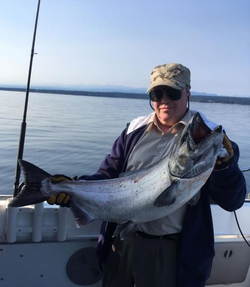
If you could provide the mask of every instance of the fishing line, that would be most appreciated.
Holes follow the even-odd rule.
[[[245,237],[240,227],[237,216],[235,211],[234,210],[234,214],[236,221],[237,225],[242,237],[248,246],[250,247],[250,245],[246,238]]]
[[[236,211],[234,211],[234,215],[236,220],[237,225],[242,237],[248,246],[250,247],[250,245],[246,238],[245,237],[240,227],[240,226],[236,213]],[[245,167],[240,169],[242,170],[241,171],[243,172],[250,171],[250,167]],[[250,192],[248,196],[249,198],[250,196]]]

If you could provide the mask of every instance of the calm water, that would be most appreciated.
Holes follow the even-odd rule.
[[[37,165],[52,174],[61,173],[71,176],[95,173],[104,155],[110,152],[111,145],[125,127],[127,122],[138,116],[146,115],[152,112],[147,100],[135,99],[118,99],[78,96],[30,93],[29,100],[25,146],[23,158]],[[12,194],[20,131],[23,114],[23,109],[25,98],[25,93],[0,91],[0,180],[1,184],[0,194]],[[215,122],[223,125],[231,139],[237,142],[241,150],[240,167],[250,166],[250,151],[249,147],[250,135],[250,106],[206,103],[191,103],[191,108],[202,112]],[[250,176],[248,171],[246,177]]]

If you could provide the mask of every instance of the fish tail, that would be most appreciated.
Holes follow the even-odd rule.
[[[9,206],[14,207],[18,207],[42,202],[48,199],[49,197],[44,195],[40,190],[42,180],[43,180],[51,175],[38,167],[28,162],[23,160],[19,160],[19,164],[24,176],[25,182],[24,180],[24,185],[19,193],[12,200],[9,204]]]

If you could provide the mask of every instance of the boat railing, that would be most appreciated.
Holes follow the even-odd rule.
[[[53,241],[61,241],[85,239],[97,240],[99,233],[100,221],[96,221],[81,228],[76,228],[75,220],[70,209],[44,203],[15,208],[13,207],[9,207],[8,204],[12,197],[11,195],[7,196],[0,195],[0,241],[9,243],[29,241],[30,242]],[[222,236],[237,236],[237,238],[242,239],[238,226],[237,226],[234,214],[223,210],[215,204],[212,204],[211,207],[213,214],[215,233],[215,238],[219,239]],[[250,237],[249,223],[247,220],[250,210],[250,197],[248,195],[242,208],[236,211],[240,225],[246,238]],[[240,169],[244,172],[250,171],[250,167],[247,167]]]
[[[9,243],[28,241],[29,242],[54,241],[60,241],[84,239],[98,240],[100,221],[97,220],[81,228],[77,228],[76,225],[75,220],[69,208],[60,207],[56,206],[52,206],[46,203],[42,203],[20,207],[11,207],[7,205],[11,199],[11,197],[3,202],[0,201],[0,219],[5,222],[0,222],[0,240]]]

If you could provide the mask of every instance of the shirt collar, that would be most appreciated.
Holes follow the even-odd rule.
[[[177,128],[178,125],[182,125],[186,126],[191,118],[192,116],[192,112],[189,110],[188,110],[181,120],[175,124],[170,128],[168,132],[172,132],[173,130],[173,129]],[[155,112],[151,114],[149,118],[146,131],[148,131],[149,132],[153,127],[154,126],[158,129],[160,130],[160,128],[159,128]]]

